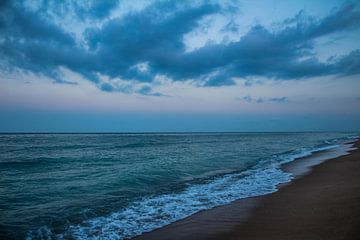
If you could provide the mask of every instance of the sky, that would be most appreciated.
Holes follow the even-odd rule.
[[[320,0],[314,1],[306,0],[292,1],[278,0],[256,1],[245,0],[203,1],[148,1],[102,0],[75,1],[67,0],[19,1],[1,0],[0,8],[0,132],[160,132],[263,131],[360,131],[360,1]]]

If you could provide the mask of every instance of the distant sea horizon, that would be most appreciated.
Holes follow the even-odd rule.
[[[0,131],[0,134],[219,134],[226,133],[230,134],[253,133],[360,133],[360,130],[353,130],[345,131],[341,130],[337,131],[331,130],[327,131],[319,130],[321,131],[316,130],[302,131],[293,130],[295,131]]]

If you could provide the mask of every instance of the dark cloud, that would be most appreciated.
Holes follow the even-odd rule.
[[[82,18],[103,18],[109,15],[110,12],[119,4],[119,0],[92,0],[90,1],[69,1],[69,5],[73,5],[76,15]],[[58,3],[63,4],[62,1],[53,1]]]
[[[8,1],[7,3],[3,3],[2,9],[0,13],[0,31],[1,35],[0,52],[4,57],[1,61],[3,65],[7,64],[11,67],[15,67],[38,74],[43,74],[61,82],[61,76],[57,68],[64,65],[65,66],[69,61],[73,61],[72,54],[79,51],[76,47],[75,41],[72,35],[66,32],[53,23],[49,21],[41,14],[27,10],[18,5],[18,3]],[[7,68],[13,70],[15,69]]]
[[[114,90],[113,86],[108,83],[104,83],[100,85],[100,89],[107,92],[112,92]]]
[[[261,85],[265,82],[263,80],[255,79],[246,79],[244,83],[242,84],[246,87],[250,87],[256,85]]]
[[[288,99],[287,97],[283,97],[265,98],[261,97],[257,98],[252,97],[248,95],[242,98],[237,98],[237,100],[241,100],[245,101],[249,103],[263,103],[268,102],[279,103],[283,103],[288,101]]]
[[[288,100],[288,98],[286,97],[281,97],[277,98],[270,98],[269,101],[272,102],[279,102],[277,103],[287,102]]]
[[[143,95],[152,96],[164,96],[164,95],[160,93],[154,92],[153,91],[151,88],[152,87],[147,86],[143,86],[142,88],[137,91],[136,92]]]
[[[360,50],[354,50],[349,54],[345,56],[338,58],[335,71],[338,73],[340,73],[342,75],[350,75],[359,74],[360,72]]]
[[[341,7],[320,21],[310,17],[306,18],[299,14],[293,19],[284,21],[284,28],[277,32],[271,32],[260,25],[254,27],[244,36],[237,42],[228,45],[225,52],[222,52],[222,56],[227,59],[228,64],[228,68],[224,68],[225,74],[234,77],[263,76],[278,79],[295,79],[334,74],[340,74],[347,75],[356,74],[360,66],[358,49],[348,55],[338,59],[332,63],[319,61],[313,52],[313,40],[318,37],[324,36],[336,32],[349,30],[360,27],[360,13],[355,4],[349,4]],[[344,62],[351,62],[351,68],[343,68]],[[218,80],[228,81],[225,77]],[[291,23],[288,27],[289,22]]]
[[[86,38],[92,52],[100,59],[104,59],[104,61],[98,61],[94,67],[98,71],[111,77],[116,77],[120,76],[130,78],[137,78],[137,80],[152,81],[154,75],[159,73],[168,75],[173,78],[187,78],[198,75],[196,67],[192,65],[196,59],[189,58],[188,61],[184,61],[185,46],[183,42],[183,36],[198,26],[198,20],[204,16],[215,12],[220,8],[216,5],[206,4],[194,7],[187,7],[183,4],[169,1],[155,4],[140,12],[133,12],[122,18],[112,20],[106,24],[100,29],[88,29],[86,33]],[[140,62],[148,62],[153,74],[141,74],[137,71],[131,71],[132,66]]]
[[[239,100],[243,100],[249,103],[263,103],[265,100],[262,98],[254,98],[250,96],[246,96],[242,98]]]
[[[49,12],[61,17],[70,11],[80,19],[104,19],[118,5],[118,1],[108,1],[46,1],[36,10],[32,10],[14,1],[1,1],[0,8],[0,52],[3,57],[0,61],[3,71],[19,69],[50,77],[59,82],[64,81],[59,71],[59,67],[65,67],[80,74],[97,85],[104,91],[124,91],[110,83],[102,83],[99,75],[107,76],[111,79],[119,77],[126,80],[151,83],[158,74],[164,75],[175,81],[192,79],[202,86],[219,86],[235,84],[234,77],[246,78],[256,76],[286,80],[328,75],[337,75],[342,76],[360,74],[360,50],[356,50],[345,56],[335,57],[326,62],[319,62],[314,53],[314,39],[334,33],[360,28],[360,13],[358,4],[346,4],[334,10],[326,17],[322,19],[308,17],[302,12],[281,23],[282,29],[274,32],[260,25],[254,26],[240,40],[229,43],[209,44],[188,53],[183,42],[184,35],[199,27],[199,21],[206,16],[223,13],[230,10],[215,3],[204,2],[195,4],[185,1],[161,1],[151,4],[140,11],[131,11],[124,16],[106,21],[101,27],[86,28],[83,36],[86,43],[82,45],[76,42],[73,34],[56,24]],[[159,95],[146,87],[138,92],[145,95]],[[146,63],[146,69],[138,69],[137,64]],[[233,28],[234,23],[229,22],[229,28]]]
[[[96,20],[106,18],[110,13],[114,9],[119,5],[119,0],[85,0],[81,1],[67,0],[57,1],[59,0],[46,0],[41,2],[40,6],[36,7],[36,11],[49,16],[53,15],[54,16],[62,18],[66,16],[69,16],[83,20]]]

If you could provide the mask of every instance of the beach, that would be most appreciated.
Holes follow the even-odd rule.
[[[357,141],[348,155],[341,156],[322,161],[318,165],[306,164],[306,158],[283,166],[284,170],[296,172],[297,177],[289,184],[283,184],[278,191],[264,196],[242,199],[227,205],[200,212],[187,218],[140,236],[134,239],[248,239],[358,239],[360,232],[360,158],[359,141]],[[303,171],[299,172],[299,161],[303,161]],[[315,153],[312,159],[319,157]],[[304,171],[305,167],[312,171]]]
[[[348,197],[356,197],[359,167],[347,158],[357,156],[356,151],[349,155],[358,133],[267,133],[153,134],[0,134],[0,170],[2,178],[0,182],[0,214],[0,239],[129,239],[137,237],[142,239],[226,239],[247,236],[252,233],[270,235],[269,231],[275,231],[274,225],[278,226],[278,234],[293,229],[285,224],[296,222],[321,223],[317,218],[325,216],[323,212],[340,216],[349,205],[354,210],[356,201],[351,202]],[[318,209],[316,205],[331,207],[331,211],[309,212],[306,207]],[[341,165],[335,167],[332,174],[331,169],[317,171],[333,163]],[[295,224],[300,230],[310,228]],[[295,214],[292,222],[288,213]],[[309,229],[300,233],[312,233]],[[251,229],[262,230],[248,233]],[[330,222],[329,229],[335,229]],[[302,181],[309,181],[306,186]],[[308,203],[305,207],[300,203]]]
[[[24,239],[29,240],[124,240],[291,239],[360,239],[360,149],[360,20],[360,0],[312,1],[217,0],[205,1],[159,0],[137,1],[108,0],[22,1],[0,0],[0,240]]]

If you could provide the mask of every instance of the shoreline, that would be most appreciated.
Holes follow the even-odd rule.
[[[184,219],[180,220],[158,229],[146,233],[131,239],[159,239],[235,239],[299,239],[324,239],[319,237],[321,233],[307,236],[297,235],[301,229],[303,234],[307,233],[312,234],[310,230],[298,228],[292,235],[287,231],[293,228],[287,226],[290,218],[306,218],[306,214],[304,216],[295,214],[297,208],[305,212],[309,209],[317,208],[315,200],[313,206],[309,203],[304,209],[304,206],[295,207],[303,202],[299,200],[303,196],[313,198],[317,193],[309,194],[308,189],[318,188],[333,191],[335,195],[334,199],[345,198],[336,195],[338,186],[344,188],[335,182],[330,182],[333,176],[337,174],[346,178],[353,178],[347,180],[354,188],[359,187],[359,200],[360,198],[360,174],[354,176],[347,173],[356,171],[360,172],[360,164],[350,159],[359,158],[360,152],[360,142],[358,139],[346,144],[340,149],[332,149],[314,153],[310,156],[294,160],[281,166],[282,170],[293,174],[294,178],[291,182],[278,185],[278,191],[269,194],[237,200],[229,204],[216,207],[212,209],[201,211]],[[335,164],[345,167],[348,162],[355,162],[357,168],[354,167],[340,173],[336,173],[333,168],[331,172],[322,170],[322,168],[328,168]],[[318,200],[323,200],[320,207],[325,208],[328,206],[327,202],[333,202],[327,198],[320,195]],[[311,183],[313,178],[318,179],[319,175],[323,177],[322,181]],[[281,209],[285,206],[289,207],[291,211],[285,212]],[[282,222],[276,223],[279,219],[278,214],[282,214]],[[308,221],[316,225],[321,222]],[[295,192],[295,195],[288,195],[288,192]],[[360,214],[360,200],[357,206]],[[331,239],[331,235],[325,237],[325,239]],[[326,229],[327,233],[329,230],[331,224]],[[300,185],[304,181],[309,183]],[[354,221],[358,218],[360,223],[360,215]],[[292,224],[298,225],[296,221]],[[320,213],[320,217],[325,215]],[[279,226],[277,228],[273,227],[275,225]],[[313,215],[307,214],[308,217]],[[356,225],[360,228],[360,224]],[[281,229],[289,229],[285,231]]]
[[[360,140],[356,139],[358,140],[349,141],[342,144],[336,147],[324,150],[314,152],[309,156],[304,157],[296,159],[295,160],[281,165],[281,169],[286,172],[288,172],[292,174],[294,178],[289,184],[291,184],[294,180],[305,176],[311,172],[313,168],[329,160],[337,158],[351,154],[351,152],[357,149],[356,144]]]

